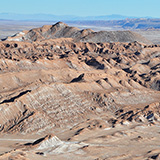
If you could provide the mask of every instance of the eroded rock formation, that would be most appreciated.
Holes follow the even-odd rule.
[[[94,132],[100,133],[107,130],[106,128],[114,129],[118,126],[124,127],[129,124],[132,126],[133,124],[150,126],[159,124],[160,118],[160,64],[160,45],[147,44],[143,43],[148,41],[133,33],[129,32],[104,33],[100,32],[97,33],[91,30],[80,30],[76,28],[70,27],[62,23],[58,23],[52,26],[46,26],[21,33],[13,37],[8,38],[4,41],[0,42],[0,131],[2,135],[6,133],[11,134],[41,134],[39,135],[56,133],[60,135],[64,131],[69,134],[63,139],[70,144],[63,144],[74,152],[78,150],[92,156],[89,158],[98,158],[94,156],[94,144],[97,138],[99,143],[109,138],[103,134],[91,140],[88,134],[93,135]],[[107,136],[114,139],[124,134],[121,130]],[[71,141],[79,141],[83,142],[88,141],[84,144],[78,144],[70,145]],[[107,35],[111,36],[111,40],[121,42],[107,42]],[[55,151],[53,143],[52,154],[62,153]],[[38,155],[44,155],[44,151],[37,151]],[[131,140],[139,141],[143,138],[139,137]],[[17,156],[22,156],[16,149]],[[60,151],[63,147],[58,144]],[[139,39],[142,42],[134,41]],[[50,153],[45,150],[45,154]],[[103,155],[99,153],[99,158]],[[148,157],[153,155],[148,153]],[[7,154],[2,154],[3,158]],[[104,143],[103,150],[106,147]],[[159,152],[156,153],[158,158]],[[89,150],[93,151],[89,154]],[[130,134],[126,133],[127,137]]]

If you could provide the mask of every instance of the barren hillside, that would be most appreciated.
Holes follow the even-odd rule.
[[[51,159],[52,156],[56,159],[137,159],[158,158],[160,153],[159,144],[160,100],[160,46],[151,44],[143,43],[148,41],[137,34],[130,32],[95,32],[91,30],[81,30],[68,26],[63,23],[58,23],[52,26],[45,26],[20,33],[14,37],[10,37],[0,43],[0,131],[1,135],[0,142],[0,158],[5,159]]]
[[[151,42],[140,35],[134,32],[130,31],[105,31],[95,32],[89,29],[87,29],[81,30],[75,27],[71,27],[62,22],[59,22],[54,25],[44,25],[43,27],[39,28],[32,29],[28,31],[24,31],[17,34],[11,37],[9,37],[5,40],[12,41],[27,41],[29,42],[46,40],[47,39],[66,38],[71,38],[75,41],[92,42],[96,43],[111,42],[132,42],[136,41],[148,44],[152,43]]]

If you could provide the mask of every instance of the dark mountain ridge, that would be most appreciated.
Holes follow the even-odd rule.
[[[28,41],[30,42],[35,41],[39,41],[47,39],[64,38],[70,38],[74,39],[74,41],[93,42],[97,43],[100,42],[100,43],[107,42],[132,42],[136,41],[148,44],[151,43],[151,42],[140,35],[134,32],[130,31],[106,31],[94,32],[94,31],[90,29],[86,29],[80,30],[80,29],[75,27],[71,27],[66,24],[62,22],[59,22],[53,25],[45,25],[39,28],[35,28],[28,31],[24,31],[17,34],[11,37],[6,38],[5,40],[12,41]]]

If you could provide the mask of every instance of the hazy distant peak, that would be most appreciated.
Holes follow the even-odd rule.
[[[139,17],[129,16],[115,14],[109,15],[90,16],[82,16],[66,15],[59,15],[61,16],[50,14],[22,14],[6,13],[0,13],[0,19],[11,20],[24,20],[22,21],[26,20],[29,21],[27,20],[36,21],[61,21],[61,20],[65,21],[86,20],[123,20],[127,18],[137,18]],[[150,18],[152,17],[147,17]],[[143,18],[142,16],[141,18]]]

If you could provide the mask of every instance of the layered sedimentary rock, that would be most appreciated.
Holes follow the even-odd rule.
[[[52,26],[47,26],[29,31],[25,31],[25,34],[19,34],[19,40],[17,41],[18,37],[9,38],[4,41],[0,42],[0,130],[1,134],[21,134],[25,135],[32,134],[38,135],[57,133],[66,143],[56,139],[56,144],[58,140],[59,153],[55,146],[50,143],[55,139],[43,143],[51,145],[53,154],[61,153],[60,150],[64,152],[63,145],[68,148],[66,154],[72,151],[73,157],[75,152],[82,152],[89,155],[90,159],[101,157],[103,160],[103,154],[99,151],[98,157],[94,156],[94,151],[97,146],[93,144],[107,141],[109,137],[113,140],[117,137],[122,137],[125,133],[131,142],[135,137],[129,134],[127,127],[126,131],[121,131],[121,127],[141,126],[154,126],[159,125],[160,117],[160,71],[159,67],[160,57],[160,45],[147,44],[137,41],[132,37],[128,39],[128,33],[124,32],[124,39],[120,42],[115,42],[109,43],[104,39],[105,43],[98,39],[101,34],[106,37],[106,34],[96,33],[90,30],[83,31],[66,25],[61,22]],[[10,156],[16,152],[18,157],[20,148],[26,147],[26,145],[17,146],[17,150],[7,154]],[[112,32],[111,36],[113,40],[113,34],[118,37],[117,41],[121,41],[121,34]],[[115,132],[105,137],[109,128]],[[40,154],[48,154],[50,151],[41,151],[35,150]],[[85,143],[70,145],[76,141],[80,141]],[[138,143],[141,139],[141,136],[134,140]],[[102,150],[107,150],[104,142]],[[135,135],[140,134],[135,128]],[[111,157],[116,158],[116,155],[110,154]],[[129,155],[124,156],[132,157],[131,151]],[[67,136],[62,137],[64,131]],[[2,154],[2,158],[8,155]],[[120,125],[120,130],[116,130]],[[89,135],[93,135],[93,140]],[[85,158],[82,155],[81,159]]]

